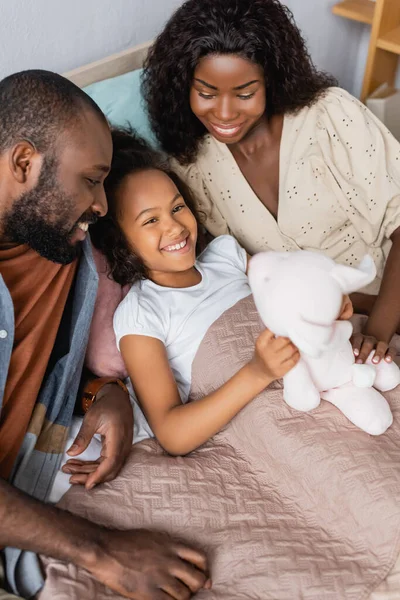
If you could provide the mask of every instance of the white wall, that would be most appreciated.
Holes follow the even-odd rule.
[[[0,0],[0,79],[13,72],[31,68],[43,68],[61,73],[150,39],[156,34],[169,17],[173,10],[181,4],[183,0]]]
[[[159,31],[172,12],[184,0],[0,0],[0,78],[12,72],[29,68],[43,68],[56,71],[61,73],[150,39]],[[336,0],[286,0],[309,45],[312,56],[318,67],[332,73],[338,78],[341,85],[353,93],[359,90],[359,74],[364,68],[359,50],[363,26],[332,15],[331,8]]]
[[[337,0],[286,0],[285,4],[290,8],[300,29],[307,42],[312,57],[318,68],[332,73],[339,81],[340,85],[352,93],[356,93],[356,74],[359,52],[359,47],[363,32],[364,26],[360,24],[339,17],[332,14],[331,9]]]

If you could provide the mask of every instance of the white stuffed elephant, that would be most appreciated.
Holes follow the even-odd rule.
[[[400,371],[396,364],[383,361],[378,365],[373,365],[370,355],[366,365],[356,365],[350,341],[352,326],[349,321],[337,321],[341,308],[344,294],[352,293],[372,282],[377,274],[372,257],[365,256],[358,268],[340,265],[322,254],[305,251],[297,251],[290,253],[264,252],[256,255],[250,260],[249,279],[256,306],[263,322],[275,335],[288,337],[299,349],[301,357],[297,365],[284,378],[284,398],[288,405],[300,411],[308,411],[316,408],[322,398],[332,403],[356,426],[372,435],[381,435],[392,424],[393,418],[388,403],[379,391],[387,391],[395,388],[400,382]]]

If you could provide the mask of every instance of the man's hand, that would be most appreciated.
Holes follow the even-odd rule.
[[[80,430],[68,452],[69,455],[75,457],[81,454],[87,447],[95,434],[100,434],[102,438],[102,447],[101,456],[98,461],[88,462],[73,458],[67,461],[62,470],[66,473],[71,474],[70,483],[85,485],[86,489],[92,489],[95,485],[114,479],[121,469],[131,449],[133,437],[133,410],[128,396],[117,384],[109,384],[100,390],[97,400],[88,411],[85,416]]]
[[[105,530],[100,541],[100,551],[98,555],[89,558],[87,563],[82,565],[98,580],[121,595],[134,600],[187,600],[205,586],[208,590],[211,586],[207,571],[207,561],[204,553],[193,549],[178,541],[171,539],[168,535],[156,532],[144,530],[124,531],[115,531]]]
[[[99,581],[126,597],[135,600],[186,600],[202,588],[211,588],[205,553],[195,549],[162,533],[138,529],[127,531],[118,531],[106,529],[68,512],[38,501],[17,490],[0,478],[0,547],[9,546],[31,551],[76,565],[87,570]]]

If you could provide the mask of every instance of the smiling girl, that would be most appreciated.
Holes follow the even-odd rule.
[[[247,255],[232,236],[222,236],[214,240],[200,253],[202,241],[192,197],[186,187],[141,140],[126,132],[115,131],[113,135],[114,153],[112,169],[105,186],[109,205],[109,214],[91,229],[93,242],[108,258],[112,278],[122,285],[131,284],[131,289],[116,311],[114,318],[114,328],[118,345],[129,374],[131,392],[135,399],[135,441],[155,435],[165,450],[172,454],[186,454],[205,442],[222,428],[245,406],[274,380],[283,376],[298,362],[298,350],[286,338],[277,338],[267,329],[258,337],[253,358],[218,390],[194,403],[188,403],[191,381],[191,366],[202,339],[210,326],[225,311],[250,294],[247,276]]]

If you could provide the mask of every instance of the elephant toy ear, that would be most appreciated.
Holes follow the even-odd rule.
[[[343,265],[335,265],[331,272],[332,277],[338,282],[343,293],[348,294],[355,292],[372,282],[376,276],[376,267],[372,258],[367,254],[362,260],[358,268],[355,268]]]

